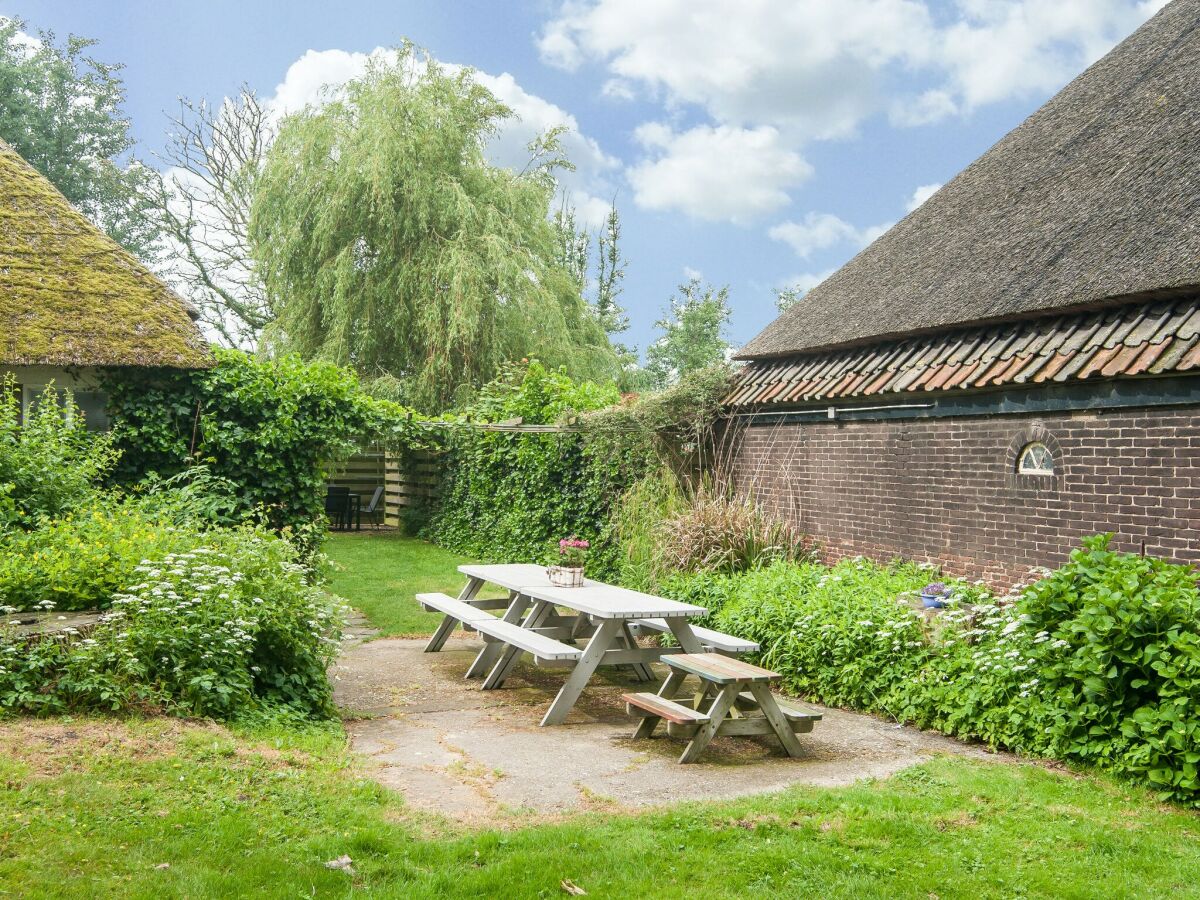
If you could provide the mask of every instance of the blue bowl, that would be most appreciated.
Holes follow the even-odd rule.
[[[941,609],[947,607],[947,599],[940,595],[926,594],[922,594],[921,597],[925,609]]]

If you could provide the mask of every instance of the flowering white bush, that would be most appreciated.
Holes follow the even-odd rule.
[[[0,661],[15,661],[0,672],[0,705],[33,708],[121,707],[139,703],[163,706],[183,713],[229,718],[280,706],[306,718],[331,714],[331,687],[325,672],[336,651],[343,615],[327,596],[309,583],[307,570],[296,562],[294,549],[286,542],[262,530],[246,528],[207,533],[204,545],[135,567],[137,581],[115,596],[111,609],[84,640],[40,642],[20,661],[13,641],[0,649]]]

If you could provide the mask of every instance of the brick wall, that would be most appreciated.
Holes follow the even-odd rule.
[[[750,426],[736,435],[730,466],[738,486],[750,490],[765,507],[797,523],[820,542],[828,559],[860,554],[883,560],[897,556],[942,564],[951,574],[984,579],[1001,589],[1025,578],[1031,565],[1056,567],[1083,536],[1113,530],[1119,548],[1171,558],[1200,563],[1200,408],[1167,408],[1029,416],[1003,416]],[[1030,440],[1042,440],[1054,453],[1055,476],[1016,475],[1017,452]]]

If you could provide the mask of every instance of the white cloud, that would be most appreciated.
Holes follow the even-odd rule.
[[[778,286],[782,289],[794,289],[803,294],[807,292],[822,282],[836,271],[835,267],[818,272],[809,272],[797,274],[782,280]]]
[[[703,273],[701,270],[688,266],[683,266],[683,276],[689,280],[703,280]]]
[[[1110,49],[1118,38],[1133,30],[1149,13],[1151,6],[1121,0],[970,0],[960,0],[961,18],[947,27],[940,37],[937,57],[940,65],[949,71],[949,81],[963,111],[1018,96],[1051,92]]]
[[[912,212],[932,196],[935,192],[941,188],[941,183],[933,183],[916,187],[912,195],[906,204],[906,212]]]
[[[588,59],[602,61],[615,76],[672,106],[701,106],[715,121],[743,126],[771,124],[803,140],[850,134],[867,115],[890,108],[893,121],[914,125],[1017,96],[1054,90],[1166,3],[1161,0],[957,0],[951,9],[933,12],[930,0],[790,0],[787,4],[765,0],[568,0],[543,30],[538,45],[545,62],[572,70]],[[918,97],[888,98],[888,88],[906,74],[930,78],[936,83]]]
[[[476,79],[515,113],[517,118],[506,123],[489,145],[489,157],[494,164],[520,169],[528,160],[527,145],[533,138],[553,127],[561,126],[567,129],[562,138],[568,157],[575,166],[575,172],[558,172],[561,188],[575,207],[578,220],[589,228],[602,224],[615,190],[613,178],[620,168],[619,161],[605,152],[595,140],[583,134],[574,116],[556,105],[524,89],[510,73],[495,75],[476,70]],[[309,50],[291,65],[268,103],[279,116],[319,104],[340,85],[364,73],[371,59],[394,58],[395,51],[379,47],[369,53],[351,52],[336,49],[320,51]],[[442,67],[451,72],[462,70],[459,64],[441,62]]]
[[[813,252],[845,244],[853,245],[856,249],[864,247],[873,241],[894,224],[890,222],[859,228],[833,214],[810,212],[799,222],[788,220],[769,228],[768,235],[773,239],[788,244],[799,257],[807,259]]]
[[[586,3],[566,2],[559,15],[545,26],[539,44],[544,61],[571,69],[587,58],[604,60],[614,75],[676,105],[688,104],[703,107],[716,121],[738,125],[761,123],[801,130],[806,137],[847,134],[872,107],[881,71],[891,63],[921,60],[928,52],[932,25],[927,8],[916,0],[792,0],[786,4],[766,0],[602,0]]]
[[[707,119],[684,130],[648,122],[634,132],[645,153],[627,171],[638,204],[651,210],[681,210],[699,219],[745,221],[788,204],[788,192],[812,172],[801,154],[809,141],[848,137],[870,116],[885,113],[894,125],[923,125],[1014,97],[1054,90],[1162,5],[1160,0],[957,0],[948,8],[923,0],[648,0],[566,0],[541,31],[538,46],[544,62],[572,71],[589,61],[609,70],[600,93],[611,98],[659,100],[673,122],[696,109]],[[744,158],[728,152],[737,144],[748,152]]]
[[[744,222],[790,203],[787,190],[807,179],[813,170],[800,154],[787,148],[775,128],[742,129],[729,126],[700,126],[679,133],[663,123],[646,123],[636,129],[635,138],[649,156],[628,170],[628,177],[635,190],[634,201],[642,208],[661,211],[680,211],[700,220]]]

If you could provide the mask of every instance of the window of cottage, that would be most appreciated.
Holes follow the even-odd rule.
[[[1027,444],[1021,451],[1018,458],[1017,473],[1025,475],[1051,475],[1055,474],[1054,462],[1052,453],[1045,445],[1039,442]]]

